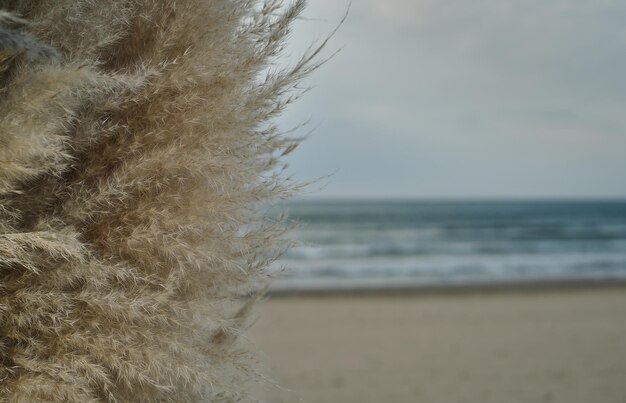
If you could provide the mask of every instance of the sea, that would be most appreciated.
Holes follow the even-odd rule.
[[[274,264],[273,270],[282,271],[274,285],[277,290],[375,288],[414,286],[437,286],[494,283],[603,280],[626,280],[626,201],[381,201],[351,200],[347,201],[298,201],[285,206],[290,220],[298,224],[287,236],[299,243]]]

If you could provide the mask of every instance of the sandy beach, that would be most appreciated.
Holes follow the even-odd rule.
[[[444,403],[505,402],[626,403],[626,287],[595,287],[586,289],[577,289],[494,292],[457,292],[420,295],[295,296],[269,298],[259,309],[257,320],[250,332],[251,339],[262,351],[268,372],[282,388],[267,388],[259,393],[266,402],[384,402],[440,402]]]

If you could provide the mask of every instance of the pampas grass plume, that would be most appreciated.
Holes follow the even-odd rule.
[[[281,156],[291,151],[298,141],[279,132],[271,121],[293,98],[295,84],[316,67],[317,48],[311,50],[289,70],[268,68],[282,50],[291,25],[305,6],[302,0],[285,5],[279,1],[207,0],[5,0],[0,15],[0,398],[3,402],[79,402],[234,401],[244,396],[244,385],[255,373],[241,334],[259,285],[265,282],[267,265],[284,247],[277,240],[284,226],[265,217],[262,204],[289,195],[292,189],[289,181],[277,174]]]

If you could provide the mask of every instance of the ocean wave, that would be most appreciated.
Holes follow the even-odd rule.
[[[603,252],[608,253],[626,251],[626,239],[605,241],[599,240],[569,241],[565,242],[557,240],[540,241],[536,240],[523,242],[517,241],[462,241],[428,242],[393,241],[383,241],[368,243],[337,243],[333,245],[303,246],[293,248],[285,254],[285,258],[293,260],[313,260],[334,258],[339,259],[347,259],[369,257],[405,257],[449,254],[450,255],[469,255],[508,254],[522,253],[531,254],[546,254],[550,255],[569,252],[574,253],[586,252],[591,253]]]
[[[456,257],[448,255],[438,255],[419,258],[366,258],[345,260],[339,259],[321,259],[308,261],[298,260],[283,260],[275,263],[275,267],[285,267],[289,277],[355,277],[378,277],[382,278],[402,276],[415,277],[423,276],[436,277],[467,276],[511,277],[545,275],[564,275],[586,273],[607,274],[626,273],[626,253],[617,253],[611,254],[599,253],[597,254],[557,254],[549,256],[543,255],[513,254],[496,256],[492,255],[479,255],[467,257]]]
[[[390,278],[435,279],[442,281],[453,279],[505,279],[550,276],[566,278],[572,276],[610,277],[626,275],[626,203],[589,203],[553,202],[535,203],[346,203],[305,203],[292,210],[292,217],[304,224],[289,235],[302,243],[289,251],[274,267],[288,267],[292,279],[353,279],[374,278],[383,281]]]

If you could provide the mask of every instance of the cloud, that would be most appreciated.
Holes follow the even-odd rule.
[[[612,196],[626,196],[626,150],[626,78],[622,77],[626,67],[626,3],[620,1],[522,0],[396,0],[390,1],[354,0],[350,16],[332,43],[346,48],[310,80],[317,88],[284,118],[285,125],[310,116],[320,124],[313,148],[305,143],[291,161],[296,177],[309,178],[338,169],[343,173],[322,193],[328,196],[353,195],[373,196],[392,193],[398,196],[479,195]],[[312,39],[323,37],[341,16],[347,4],[329,0],[311,1],[306,16],[295,32],[295,48],[303,49]],[[377,161],[376,176],[366,161]],[[314,158],[324,148],[325,159]]]

